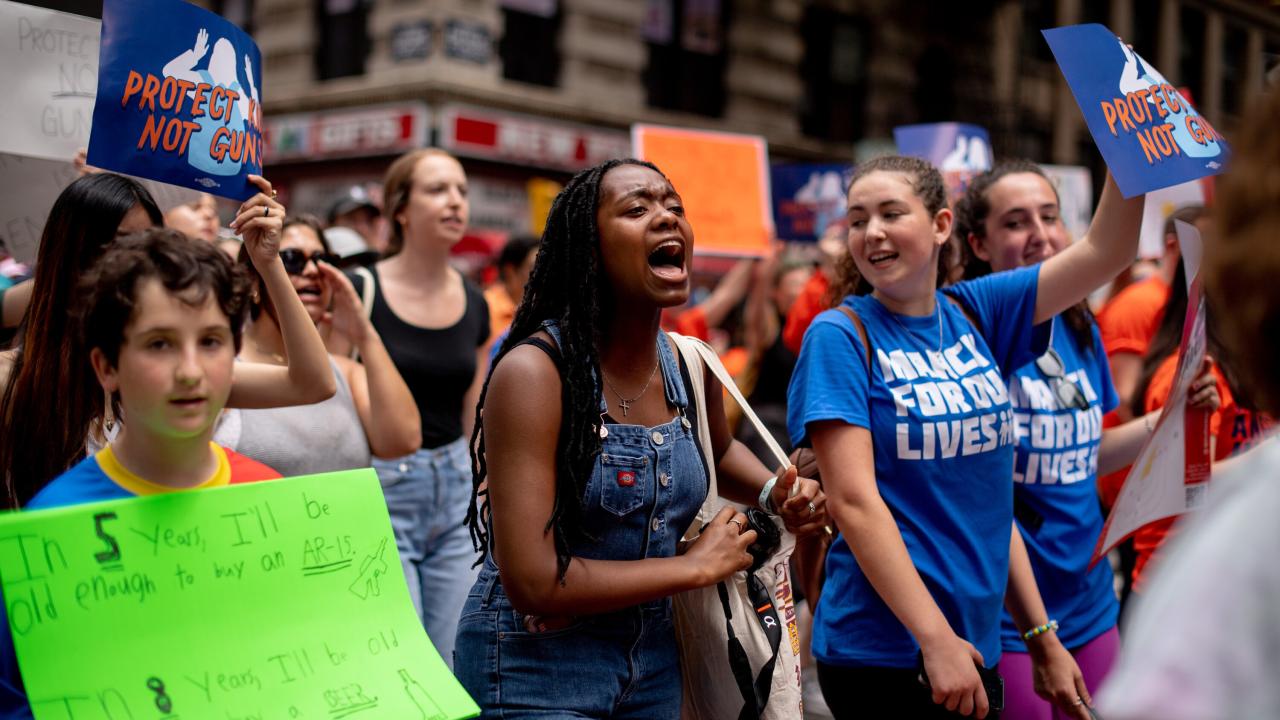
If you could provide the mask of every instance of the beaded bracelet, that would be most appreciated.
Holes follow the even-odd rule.
[[[1022,638],[1025,642],[1029,641],[1033,638],[1048,632],[1052,631],[1056,632],[1059,628],[1059,623],[1055,620],[1050,620],[1045,624],[1038,626],[1027,631],[1022,634]]]

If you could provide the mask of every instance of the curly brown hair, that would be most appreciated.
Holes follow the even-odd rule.
[[[948,207],[945,185],[940,172],[932,164],[922,159],[908,156],[892,155],[874,158],[856,167],[849,183],[850,190],[860,180],[875,172],[898,172],[910,176],[912,190],[921,201],[931,217]],[[873,289],[857,269],[853,257],[847,250],[837,262],[836,278],[829,293],[829,300],[833,306],[838,304],[848,295],[868,295]],[[951,243],[942,245],[939,251],[937,281],[939,287],[946,280],[947,270],[951,265]]]
[[[1280,88],[1271,88],[1249,110],[1235,136],[1230,167],[1217,183],[1213,237],[1205,241],[1204,285],[1214,305],[1223,310],[1216,316],[1224,341],[1255,405],[1274,416],[1280,414],[1280,377],[1275,370],[1275,359],[1280,353],[1280,276],[1280,246],[1275,239],[1280,222],[1280,134],[1275,133],[1275,121],[1280,115]]]

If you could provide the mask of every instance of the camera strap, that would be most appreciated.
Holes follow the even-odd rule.
[[[744,705],[739,715],[739,720],[760,720],[771,691],[773,674],[781,641],[781,626],[770,592],[753,572],[747,572],[746,579],[748,594],[756,617],[770,645],[771,653],[757,677],[752,681],[750,663],[746,652],[734,631],[732,624],[733,614],[730,605],[725,581],[718,583],[717,589],[726,620],[729,661],[735,680],[744,699]]]

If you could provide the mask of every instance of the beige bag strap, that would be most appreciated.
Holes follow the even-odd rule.
[[[673,334],[674,337],[681,338],[677,342],[685,342],[700,356],[702,363],[710,370],[738,404],[746,416],[751,422],[772,453],[779,464],[784,467],[790,464],[788,457],[743,396],[741,392],[713,349],[704,342],[695,338]]]

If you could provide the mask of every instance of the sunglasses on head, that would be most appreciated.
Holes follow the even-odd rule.
[[[1061,357],[1053,348],[1049,348],[1043,355],[1036,359],[1035,363],[1038,370],[1049,380],[1050,386],[1061,407],[1067,409],[1085,410],[1089,408],[1089,401],[1076,383],[1065,376],[1065,366]]]
[[[310,254],[295,248],[281,250],[279,254],[283,265],[287,273],[293,275],[299,275],[303,273],[308,262],[324,262],[336,267],[340,260],[337,256],[322,251]]]

